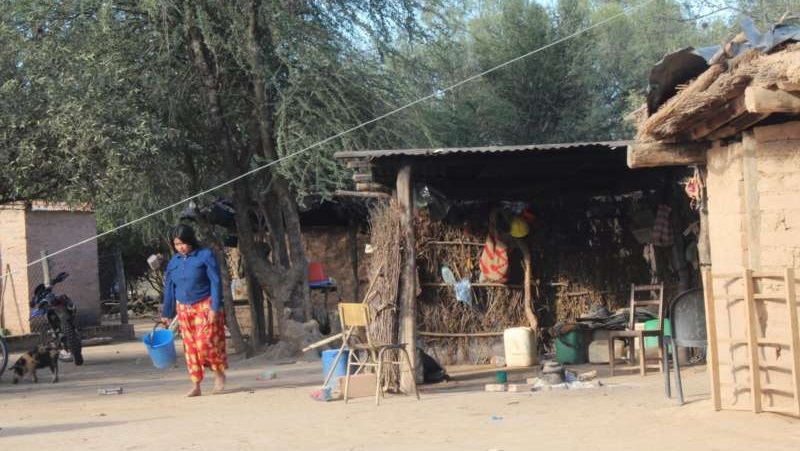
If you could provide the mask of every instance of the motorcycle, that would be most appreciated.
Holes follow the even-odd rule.
[[[77,308],[71,299],[65,295],[56,295],[52,290],[55,285],[65,280],[69,275],[65,272],[61,272],[55,278],[51,280],[50,285],[40,284],[35,288],[33,297],[30,302],[32,324],[38,318],[46,319],[50,340],[60,349],[65,350],[71,354],[76,365],[83,365],[83,360],[80,337],[75,324],[77,313]]]

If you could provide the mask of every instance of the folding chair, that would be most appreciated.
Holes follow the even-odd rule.
[[[413,363],[408,354],[404,343],[375,343],[370,336],[370,317],[368,305],[363,303],[340,303],[338,306],[341,325],[343,333],[343,348],[349,349],[344,392],[344,401],[348,401],[351,370],[355,365],[358,371],[366,367],[374,367],[376,374],[376,405],[380,405],[380,400],[383,395],[382,385],[384,364],[397,365],[401,370],[404,363],[410,372],[415,395],[419,400],[419,394],[415,380],[415,373]],[[385,360],[387,351],[396,350],[403,360]],[[365,338],[365,342],[360,337]],[[359,355],[360,350],[363,355]]]

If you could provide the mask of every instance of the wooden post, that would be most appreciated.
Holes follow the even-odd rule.
[[[712,403],[716,411],[721,410],[720,382],[719,375],[719,361],[717,344],[716,315],[713,288],[713,278],[711,270],[705,268],[702,273],[706,313],[707,341],[707,349],[708,353],[707,364],[707,369],[709,373],[710,379]]]
[[[754,413],[758,413],[762,412],[761,391],[760,367],[758,355],[759,347],[758,349],[759,328],[756,310],[753,281],[753,271],[748,269],[743,272],[745,288],[745,306],[747,317],[747,335],[749,355],[749,360],[751,387],[752,406]]]
[[[797,304],[794,268],[786,268],[785,279],[786,303],[787,303],[791,342],[790,352],[793,357],[792,364],[792,374],[794,389],[795,415],[800,416],[800,330],[798,324]]]
[[[710,268],[711,264],[710,243],[708,208],[708,201],[706,183],[707,170],[706,166],[699,166],[700,178],[702,182],[702,194],[699,211],[700,227],[698,238],[698,260],[701,269],[706,268]]]
[[[400,340],[405,343],[408,354],[415,363],[416,370],[420,369],[417,363],[416,340],[416,257],[414,226],[413,222],[414,216],[413,194],[412,189],[412,169],[410,163],[404,163],[397,175],[397,193],[398,203],[401,209],[401,226],[404,235],[403,262],[401,277],[401,285],[399,293]],[[411,393],[413,389],[411,377],[418,377],[410,371],[402,371],[401,376],[401,389],[407,393]]]
[[[538,334],[538,319],[535,314],[533,309],[532,288],[532,261],[530,249],[528,247],[527,243],[520,239],[516,239],[516,243],[520,249],[523,256],[524,281],[523,285],[524,299],[523,299],[526,318],[527,318],[531,329]]]
[[[120,320],[121,324],[128,324],[128,306],[127,287],[122,254],[121,250],[117,249],[115,256],[116,277],[119,294],[119,300]]]
[[[40,253],[41,257],[41,262],[43,274],[43,282],[46,287],[50,287],[51,283],[50,271],[48,255],[47,251],[41,249]]]

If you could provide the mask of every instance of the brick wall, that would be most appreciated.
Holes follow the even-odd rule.
[[[27,260],[27,248],[25,223],[26,213],[24,205],[8,205],[0,208],[0,268],[5,275],[7,267],[14,273],[0,280],[0,292],[2,292],[3,305],[2,310],[2,327],[6,328],[13,334],[23,334],[29,332],[28,318],[29,314],[28,301],[29,296],[28,285],[28,274],[25,268]]]
[[[61,271],[69,272],[69,278],[56,288],[56,292],[68,295],[77,304],[79,315],[79,323],[83,326],[99,324],[100,302],[97,241],[91,241],[63,253],[50,258],[50,273],[52,278]],[[33,211],[28,213],[26,223],[27,227],[28,259],[33,260],[40,258],[41,249],[51,253],[64,248],[96,234],[96,222],[94,214],[89,212],[55,211]],[[36,269],[41,274],[39,268],[31,268],[29,284],[31,289],[42,280],[41,275],[33,277]]]
[[[782,274],[787,267],[800,268],[800,122],[756,128],[744,134],[742,142],[712,149],[708,152],[707,180],[712,271],[717,274],[726,273],[740,274],[746,268],[756,271]],[[714,285],[716,325],[719,339],[721,393],[723,405],[750,405],[750,392],[734,389],[749,386],[749,348],[735,343],[747,337],[747,311],[742,298],[744,291],[742,278],[715,279]],[[773,301],[756,301],[755,309],[758,339],[768,342],[788,343],[791,337],[786,303]],[[774,348],[759,345],[760,374],[762,383],[775,387],[791,387],[791,355],[783,355]],[[778,279],[760,279],[755,288],[756,293],[774,293],[781,298],[785,292],[783,281]],[[764,405],[779,407],[791,405],[792,399],[777,392],[770,392],[761,397]]]

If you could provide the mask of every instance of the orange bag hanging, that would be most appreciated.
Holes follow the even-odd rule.
[[[484,283],[488,282],[493,283],[507,283],[509,265],[508,260],[508,250],[507,246],[499,237],[496,232],[494,216],[490,219],[490,229],[483,248],[479,263],[481,273],[479,278],[479,282]]]

